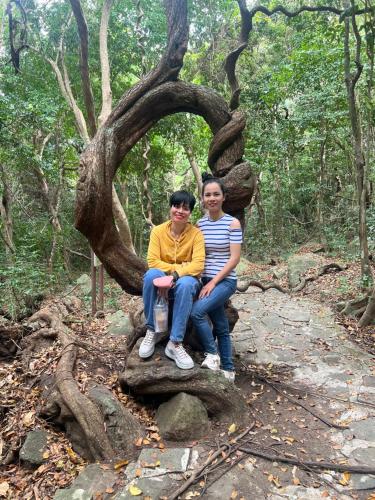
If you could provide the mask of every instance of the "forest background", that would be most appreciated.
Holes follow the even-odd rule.
[[[245,156],[258,180],[258,187],[246,215],[244,254],[253,261],[284,257],[309,240],[320,241],[330,251],[354,260],[365,257],[359,235],[360,220],[364,221],[369,254],[374,250],[375,209],[373,204],[375,103],[373,93],[374,71],[374,13],[359,15],[346,32],[343,18],[328,12],[307,12],[292,18],[279,14],[269,17],[261,13],[255,15],[248,48],[242,54],[236,69],[241,87],[240,109],[246,114]],[[80,110],[85,114],[79,58],[80,40],[69,2],[17,0],[1,3],[0,164],[1,218],[0,273],[0,310],[17,320],[26,314],[36,295],[63,285],[90,267],[88,242],[74,227],[74,209],[79,157],[85,146],[84,134],[77,123]],[[126,214],[137,255],[145,256],[151,224],[159,224],[167,218],[169,193],[181,188],[192,190],[198,195],[197,172],[207,170],[207,154],[212,134],[202,118],[180,113],[166,118],[155,125],[125,158],[113,185]],[[166,23],[162,2],[118,0],[110,8],[108,44],[113,103],[159,61],[165,45]],[[227,54],[236,46],[241,20],[237,2],[226,0],[190,1],[190,40],[180,79],[215,89],[229,101],[230,93],[223,66]],[[95,108],[101,109],[101,73],[99,43],[102,2],[82,2],[88,27],[90,44],[89,63]],[[356,283],[367,287],[372,282],[365,261]],[[324,3],[290,1],[287,7],[292,11],[303,5],[319,5]],[[359,142],[363,159],[362,180],[358,174],[358,146]],[[351,5],[344,2],[327,1],[323,4],[343,9]],[[70,83],[66,96],[62,90],[59,74],[62,81]],[[361,8],[374,7],[367,0],[357,5]],[[270,9],[275,7],[275,2],[266,1],[261,4]],[[193,214],[193,221],[201,215],[198,207]],[[357,119],[357,131],[353,122],[353,108]],[[355,84],[351,97],[349,81]]]

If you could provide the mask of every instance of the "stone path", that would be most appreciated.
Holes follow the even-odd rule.
[[[252,287],[246,293],[235,295],[233,303],[239,309],[240,317],[233,334],[236,353],[241,366],[257,365],[288,374],[288,383],[319,394],[310,396],[308,402],[316,411],[328,419],[348,428],[344,430],[329,427],[301,408],[288,403],[261,385],[261,392],[248,375],[239,375],[238,384],[248,389],[251,382],[254,386],[254,393],[259,395],[249,407],[266,424],[259,429],[274,454],[278,445],[289,439],[291,454],[298,449],[310,461],[322,456],[325,461],[355,465],[375,466],[375,359],[351,342],[344,331],[335,323],[330,309],[304,299],[292,298],[275,290],[264,292]],[[204,492],[203,498],[211,500],[235,498],[279,500],[283,499],[302,500],[368,498],[375,489],[375,476],[351,475],[343,479],[342,473],[326,472],[322,474],[308,475],[295,467],[249,457],[239,466],[234,467]],[[129,499],[133,497],[129,488],[136,486],[143,492],[137,497],[157,499],[180,485],[186,471],[204,460],[208,450],[199,444],[192,448],[174,448],[163,451],[143,450],[137,464],[130,464],[123,473],[123,487],[114,489],[114,475],[96,465],[98,488],[94,491],[102,493],[102,498]],[[92,470],[87,468],[69,489],[57,492],[55,499],[93,499]],[[82,474],[89,476],[87,489],[82,486]],[[200,487],[193,487],[191,492],[199,491]]]

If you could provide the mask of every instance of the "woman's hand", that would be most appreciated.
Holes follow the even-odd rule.
[[[199,297],[200,298],[208,297],[216,285],[213,280],[211,280],[205,285],[204,285],[200,292]]]

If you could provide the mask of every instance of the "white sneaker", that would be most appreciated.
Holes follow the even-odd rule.
[[[221,370],[225,378],[231,382],[235,383],[234,382],[235,378],[235,373],[236,372],[232,371]]]
[[[165,349],[166,356],[175,361],[176,365],[181,369],[190,369],[194,367],[194,363],[192,359],[189,355],[185,350],[182,344],[174,344],[173,342],[169,341]]]
[[[157,336],[157,334],[151,330],[147,329],[146,334],[141,343],[139,349],[139,356],[142,358],[148,358],[154,353]]]
[[[213,354],[207,353],[205,358],[201,365],[202,368],[206,368],[210,369],[214,371],[218,371],[220,368],[220,356],[217,354]]]

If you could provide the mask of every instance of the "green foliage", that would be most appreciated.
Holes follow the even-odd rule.
[[[13,319],[19,319],[28,315],[33,312],[34,303],[38,303],[44,294],[50,294],[57,285],[62,286],[66,280],[66,276],[61,265],[55,268],[54,273],[49,273],[44,262],[39,253],[32,244],[31,246],[22,246],[22,253],[18,252],[12,262],[0,262],[0,311]]]

